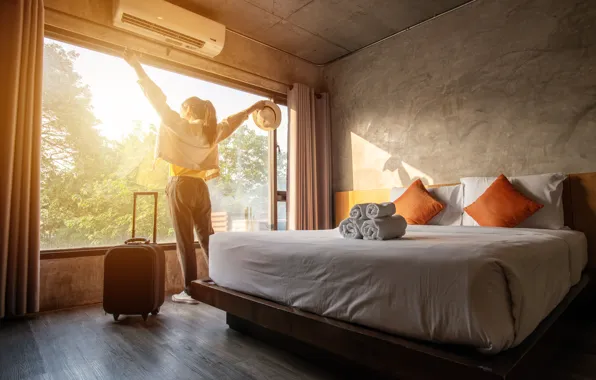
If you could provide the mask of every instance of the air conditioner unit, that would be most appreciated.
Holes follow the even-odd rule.
[[[211,58],[217,56],[223,48],[225,40],[225,26],[163,0],[118,0],[113,22],[116,27],[142,35],[193,53],[197,53]]]

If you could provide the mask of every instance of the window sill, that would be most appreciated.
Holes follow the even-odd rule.
[[[102,256],[106,254],[108,250],[113,247],[90,247],[86,248],[57,249],[47,250],[42,250],[40,253],[40,260],[60,259],[71,258],[83,257]],[[176,243],[165,243],[161,244],[157,244],[160,246],[166,251],[176,250]]]

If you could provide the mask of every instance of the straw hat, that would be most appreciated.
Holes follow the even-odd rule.
[[[270,101],[266,101],[265,107],[261,110],[256,111],[252,113],[252,117],[255,124],[261,129],[267,131],[272,131],[279,127],[282,117],[280,108],[274,103]]]

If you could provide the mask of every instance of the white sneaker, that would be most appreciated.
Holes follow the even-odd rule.
[[[184,291],[180,292],[182,293],[172,295],[172,300],[173,302],[191,304],[199,304],[199,301],[198,301],[194,299]]]

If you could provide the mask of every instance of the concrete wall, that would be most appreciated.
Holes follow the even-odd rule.
[[[233,33],[227,32],[224,49],[216,58],[210,59],[172,49],[162,45],[112,27],[113,0],[45,0],[46,16],[46,23],[49,27],[71,32],[120,46],[127,46],[141,52],[160,58],[179,63],[210,73],[222,76],[245,83],[285,94],[288,85],[298,82],[317,88],[320,82],[322,71],[319,67],[293,56],[258,43]]]
[[[90,256],[86,257],[51,259],[47,260],[42,257],[40,269],[40,310],[44,311],[60,309],[89,304],[101,303],[103,296],[103,282],[104,256]],[[179,292],[183,289],[183,278],[175,251],[166,251],[166,294],[171,294]],[[205,261],[202,258],[202,251],[197,249],[197,259],[199,278],[205,277],[208,273]]]
[[[478,0],[462,8],[394,37],[325,68],[324,79],[332,97],[333,175],[333,191],[379,188],[410,183],[414,177],[422,177],[428,183],[451,183],[463,176],[507,174],[518,175],[556,171],[571,172],[596,171],[596,3],[592,0]]]

